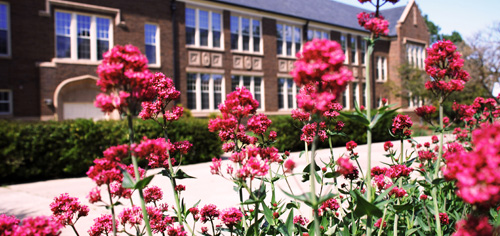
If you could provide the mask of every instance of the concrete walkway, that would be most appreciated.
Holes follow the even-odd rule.
[[[104,207],[90,204],[86,197],[91,189],[95,187],[94,182],[85,176],[81,178],[61,179],[0,187],[0,214],[14,215],[19,218],[52,214],[49,206],[55,197],[67,192],[71,197],[78,197],[81,203],[88,205],[90,209],[90,215],[80,219],[76,225],[80,235],[84,235],[93,223],[93,219],[108,212]],[[182,170],[197,179],[185,179],[177,182],[186,186],[186,190],[182,194],[188,207],[190,207],[201,199],[200,206],[207,204],[215,204],[220,209],[232,206],[237,206],[239,202],[238,194],[233,189],[234,183],[219,176],[210,175],[210,162],[190,165],[182,166]],[[173,196],[168,178],[157,174],[150,185],[158,186],[164,190],[164,201],[171,206],[175,205]],[[384,155],[383,143],[375,143],[372,147],[372,166],[381,165],[381,162],[390,162]],[[300,182],[302,176],[296,176],[290,180],[292,191],[296,194],[307,191],[309,187]],[[367,145],[360,145],[354,150],[360,154],[359,162],[362,167],[366,169]],[[296,171],[301,171],[304,167],[306,162],[304,157],[299,158],[299,152],[291,153],[291,158],[296,161],[297,165]],[[287,199],[280,189],[291,192],[284,181],[278,181],[277,192],[277,199]],[[328,148],[317,151],[317,158],[326,161],[330,152]],[[345,147],[334,148],[335,159],[346,151]],[[430,142],[431,136],[415,138],[419,143]],[[75,235],[69,227],[63,230],[62,235]],[[399,149],[399,141],[393,141],[395,150]],[[160,171],[158,170],[150,170],[147,175]],[[411,146],[405,142],[405,149]],[[102,199],[108,199],[103,192]],[[227,165],[222,163],[223,168]],[[136,204],[139,199],[135,199]]]

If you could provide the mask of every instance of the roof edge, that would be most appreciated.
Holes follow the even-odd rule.
[[[411,10],[412,6],[415,4],[415,0],[410,0],[406,6],[406,7],[403,13],[398,21],[398,23],[403,23],[405,19],[406,19],[408,15]]]

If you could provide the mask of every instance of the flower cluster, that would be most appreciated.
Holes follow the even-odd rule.
[[[163,167],[165,168],[169,168],[169,159],[172,166],[177,162],[173,157],[176,153],[185,154],[189,152],[193,145],[187,141],[183,141],[172,143],[170,141],[163,138],[153,139],[147,139],[145,136],[140,143],[133,146],[133,150],[138,157],[144,158],[148,161],[148,165],[153,168]]]
[[[105,112],[109,112],[115,109],[122,113],[127,112],[128,107],[134,108],[141,101],[152,100],[154,91],[151,85],[151,79],[154,75],[148,70],[147,63],[147,59],[140,51],[137,47],[130,45],[123,46],[117,45],[104,54],[102,62],[97,68],[97,72],[100,78],[97,82],[97,86],[99,86],[104,94],[98,95],[95,105]]]
[[[54,217],[60,224],[65,225],[74,225],[79,218],[88,215],[89,211],[88,206],[82,205],[78,200],[78,198],[74,197],[70,197],[68,193],[66,193],[59,196],[55,198],[53,202],[49,205]]]
[[[474,236],[489,235],[493,235],[493,227],[489,224],[488,219],[488,217],[484,216],[478,217],[470,215],[467,220],[461,220],[457,222],[455,226],[456,230],[456,232],[452,235],[457,236]]]
[[[424,106],[416,108],[415,112],[416,112],[417,115],[423,119],[423,120],[432,124],[432,117],[436,112],[436,107],[435,107],[431,105],[424,105]]]
[[[163,114],[163,120],[166,121],[171,122],[179,119],[183,112],[183,108],[181,107],[174,106],[171,111],[167,111],[167,106],[170,102],[179,98],[180,94],[176,89],[172,80],[161,73],[156,73],[151,79],[152,88],[156,97],[153,102],[149,101],[144,101],[141,105],[143,109],[142,110],[139,115],[143,120],[150,119],[157,119],[159,114]]]
[[[349,158],[341,157],[337,160],[337,167],[338,165],[337,172],[340,174],[344,176],[344,178],[352,180],[358,178],[359,172],[359,171],[356,166],[355,166],[351,163]]]
[[[457,193],[465,202],[485,207],[496,205],[500,200],[500,123],[486,124],[472,133],[472,143],[474,147],[472,151],[467,153],[458,144],[448,148],[449,153],[444,155],[447,161],[447,165],[444,170],[444,174],[447,179],[456,179],[458,189]]]
[[[329,110],[329,106],[337,100],[345,89],[349,81],[353,80],[352,73],[343,65],[345,56],[340,45],[336,41],[314,39],[304,45],[303,51],[297,54],[297,59],[291,72],[295,82],[299,86],[303,86],[297,98],[298,106],[308,112],[323,114],[325,111]]]
[[[14,216],[8,216],[3,213],[0,217],[0,235],[5,236],[29,236],[33,235],[40,236],[53,236],[61,234],[60,229],[64,226],[61,224],[51,217],[45,216],[33,217],[29,217],[22,220],[22,222]]]
[[[379,35],[387,35],[389,32],[389,28],[388,30],[389,25],[388,21],[384,19],[383,15],[375,16],[375,13],[370,13],[362,12],[357,15],[358,20],[358,24],[375,35],[375,37],[379,37]]]
[[[218,217],[219,217],[221,213],[217,208],[216,206],[212,204],[208,204],[201,208],[200,213],[202,222],[205,223],[208,221],[212,221]]]
[[[336,199],[332,198],[331,198],[322,203],[323,204],[319,207],[318,212],[319,215],[323,215],[325,213],[331,212],[335,211],[340,208],[340,204],[338,203]]]
[[[469,75],[466,71],[462,69],[464,60],[460,58],[461,54],[456,51],[456,47],[450,40],[442,40],[444,41],[439,41],[433,44],[432,47],[427,49],[427,53],[428,55],[425,61],[425,71],[433,80],[425,82],[425,87],[437,96],[441,96],[445,97],[455,91],[462,91],[465,83],[469,80]]]
[[[228,227],[231,228],[241,222],[241,220],[243,216],[242,212],[239,209],[232,207],[230,208],[229,208],[222,210],[219,217],[222,222]]]
[[[298,215],[293,218],[293,222],[294,224],[298,224],[302,226],[305,226],[309,221],[308,219],[300,215]]]
[[[391,131],[394,136],[400,139],[407,139],[411,137],[411,133],[412,133],[411,129],[410,129],[413,124],[413,123],[408,115],[406,115],[398,114],[393,120]]]

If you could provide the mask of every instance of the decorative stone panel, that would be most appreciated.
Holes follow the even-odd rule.
[[[234,55],[233,58],[233,68],[239,69],[243,69],[243,56],[238,56]]]
[[[201,55],[201,60],[202,66],[209,67],[210,65],[210,54],[207,52],[203,52]]]
[[[222,54],[218,53],[212,53],[211,56],[211,61],[212,67],[222,67],[223,64],[222,63],[223,59],[222,61]]]
[[[249,56],[245,56],[244,59],[244,68],[248,70],[251,70],[252,68],[252,58]]]
[[[188,65],[195,66],[199,66],[200,64],[200,52],[194,51],[188,51]]]
[[[278,63],[278,71],[281,72],[288,72],[287,65],[287,61],[285,60],[279,60]]]
[[[366,68],[364,68],[366,67],[362,68],[362,77],[364,78],[366,74]]]
[[[293,70],[294,66],[294,61],[290,61],[292,60],[288,61],[288,72]]]
[[[262,70],[262,58],[256,57],[254,57],[252,58],[253,66],[252,66],[254,70]]]
[[[354,78],[358,77],[358,69],[356,68],[355,67],[352,71],[353,77],[356,77]]]

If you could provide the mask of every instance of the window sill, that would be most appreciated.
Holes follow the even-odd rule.
[[[77,60],[62,58],[53,58],[52,61],[53,63],[60,64],[68,64],[85,65],[91,65],[96,66],[100,64],[101,64],[102,61],[83,60]]]
[[[0,54],[0,59],[12,59],[11,55],[7,54]]]
[[[223,52],[225,51],[224,48],[216,48],[204,46],[187,45],[186,44],[186,48],[189,49],[205,50],[210,51],[214,51]]]
[[[161,64],[148,64],[148,68],[156,69],[160,69],[161,68]]]
[[[262,52],[252,52],[248,51],[236,50],[232,49],[234,50],[231,50],[231,53],[236,54],[243,54],[247,55],[260,56],[264,56],[264,53]]]
[[[279,55],[276,56],[280,59],[291,59],[295,60],[298,58],[294,56]]]

